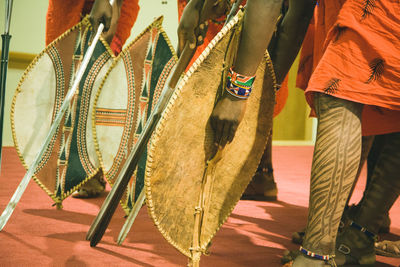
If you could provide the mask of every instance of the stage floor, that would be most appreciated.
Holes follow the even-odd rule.
[[[91,200],[81,200],[69,198],[63,202],[64,210],[56,210],[51,199],[32,180],[10,220],[0,234],[0,266],[172,266],[185,266],[188,260],[164,240],[147,214],[146,206],[142,208],[123,246],[117,246],[115,241],[124,221],[122,208],[118,208],[103,239],[96,248],[91,248],[85,238],[86,233],[95,217],[105,197]],[[214,239],[210,256],[202,256],[201,266],[249,266],[253,267],[264,266],[280,266],[280,257],[285,249],[298,249],[290,240],[293,231],[300,230],[305,224],[307,214],[308,192],[312,153],[312,146],[273,146],[274,169],[279,191],[278,201],[272,202],[240,201],[233,213]],[[14,148],[3,148],[3,162],[1,166],[0,209],[3,210],[25,173]],[[400,239],[400,204],[398,200],[390,212],[392,221],[391,233],[383,237],[394,240]],[[400,259],[378,257],[378,266],[400,266]],[[361,197],[365,181],[365,171],[357,187],[352,202],[356,201]]]

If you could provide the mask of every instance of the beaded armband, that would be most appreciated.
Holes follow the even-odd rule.
[[[250,95],[255,78],[255,76],[247,76],[241,75],[235,72],[230,67],[229,73],[228,71],[226,90],[232,95],[238,98],[245,99],[247,99]]]
[[[317,259],[327,261],[332,260],[334,256],[332,255],[320,255],[310,251],[306,249],[301,246],[299,250],[300,250],[301,253],[307,256]]]

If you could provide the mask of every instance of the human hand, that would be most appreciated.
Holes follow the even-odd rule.
[[[195,49],[197,45],[201,45],[203,43],[208,26],[208,23],[205,21],[200,23],[201,18],[201,13],[203,5],[202,1],[195,0],[191,0],[187,5],[184,10],[178,27],[178,46],[177,53],[179,58],[184,48],[188,42],[190,49]]]
[[[214,143],[219,147],[224,147],[228,143],[232,142],[235,135],[237,129],[240,123],[243,118],[247,103],[246,99],[241,99],[233,96],[228,93],[226,93],[217,103],[210,117],[210,122],[215,134]]]
[[[110,4],[109,0],[96,0],[93,5],[89,18],[94,30],[94,32],[97,32],[100,23],[104,24],[104,30],[102,31],[107,31],[110,29],[111,23],[111,19],[113,14],[113,10],[111,5]]]
[[[111,44],[112,41],[114,36],[116,33],[121,10],[122,2],[121,0],[117,0],[119,1],[114,1],[112,8],[112,15],[110,27],[107,31],[103,33],[103,38],[108,42],[106,43]]]

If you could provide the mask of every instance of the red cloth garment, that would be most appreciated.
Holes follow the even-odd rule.
[[[301,88],[307,87],[306,94],[307,101],[313,108],[313,93],[318,92],[332,95],[336,97],[365,104],[362,120],[363,135],[374,135],[400,131],[400,31],[400,9],[397,3],[390,0],[373,1],[353,0],[343,0],[335,1],[321,0],[316,10],[314,23],[310,25],[303,47],[297,82]]]
[[[95,0],[50,0],[49,3],[46,19],[46,37],[45,41],[47,45],[63,33],[80,21],[82,17],[90,13],[91,8]],[[110,45],[111,48],[115,54],[120,54],[123,45],[130,34],[131,29],[137,18],[139,10],[138,0],[124,0],[121,9],[120,17],[118,21],[117,30]]]
[[[198,46],[194,56],[189,64],[189,66],[192,64],[208,45],[211,41],[223,27],[223,23],[216,23],[211,21],[209,24],[208,29],[206,36],[202,45]],[[282,84],[280,90],[277,91],[276,98],[276,104],[274,110],[273,117],[277,116],[282,110],[285,106],[288,95],[288,80],[287,76],[285,80]],[[178,0],[178,19],[180,20],[184,9],[187,3],[187,0]],[[245,5],[246,1],[242,1],[242,5]]]

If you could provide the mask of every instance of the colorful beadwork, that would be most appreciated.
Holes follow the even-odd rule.
[[[301,254],[302,252],[303,254],[316,259],[327,261],[331,260],[334,257],[331,255],[320,255],[313,252],[309,251],[301,246],[299,250],[300,250]]]
[[[231,67],[228,73],[226,90],[232,95],[239,98],[243,99],[247,99],[250,95],[255,78],[255,76],[247,76],[241,75],[235,72],[234,72]]]

